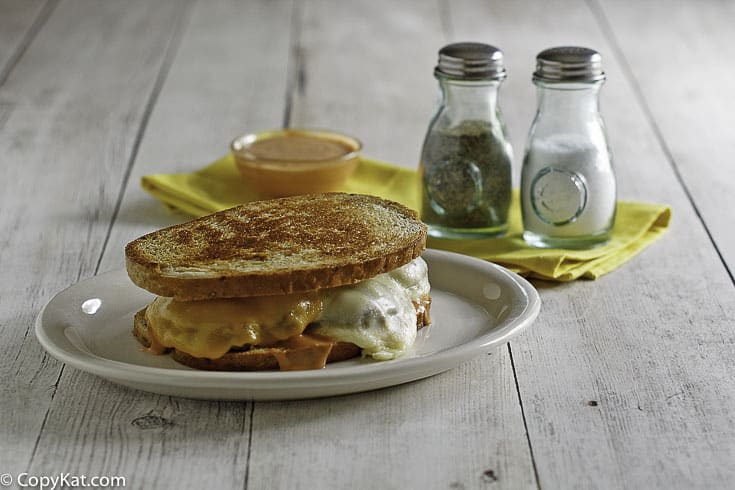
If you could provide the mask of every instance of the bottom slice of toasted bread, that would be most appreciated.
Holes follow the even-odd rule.
[[[252,347],[247,350],[231,350],[218,359],[199,358],[175,349],[170,349],[173,359],[180,363],[193,368],[204,370],[231,371],[247,371],[278,370],[279,366],[276,356],[277,349],[270,347]],[[361,348],[354,344],[346,342],[336,342],[332,348],[327,358],[327,363],[342,361],[357,357],[361,354]],[[148,326],[145,316],[146,307],[136,313],[134,319],[133,334],[142,345],[148,349],[151,345]],[[417,314],[417,328],[420,329],[429,324],[429,310],[431,298],[427,295],[418,306],[416,304]]]

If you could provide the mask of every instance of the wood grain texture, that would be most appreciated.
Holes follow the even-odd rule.
[[[735,4],[728,2],[651,1],[634,8],[635,2],[602,2],[595,0],[592,4],[600,17],[602,27],[610,27],[615,45],[630,71],[631,81],[639,97],[643,99],[647,117],[651,120],[658,138],[662,140],[667,155],[688,191],[732,275],[735,270],[735,234],[732,215],[734,200],[735,167],[732,163],[735,146],[732,129],[735,125],[735,94],[730,88],[735,71],[731,62],[735,57]]]
[[[730,374],[735,366],[731,354],[735,336],[728,326],[735,311],[733,287],[656,138],[655,131],[635,95],[633,86],[592,11],[569,1],[500,3],[472,2],[452,3],[453,31],[458,34],[491,40],[506,48],[510,74],[502,102],[512,131],[528,129],[535,101],[528,95],[534,55],[548,46],[578,43],[600,49],[609,78],[603,90],[603,109],[615,158],[620,191],[622,197],[670,203],[675,211],[671,229],[663,239],[621,269],[597,281],[558,285],[540,283],[543,308],[534,330],[511,345],[541,488],[729,488],[735,481],[735,413],[735,384]],[[523,113],[526,121],[515,119]]]
[[[0,0],[0,86],[1,86],[34,37],[53,8],[55,2],[44,0]],[[0,112],[0,127],[2,122],[2,112]]]
[[[14,68],[0,91],[0,98],[15,107],[0,133],[0,152],[3,170],[3,191],[0,195],[0,268],[4,276],[0,284],[0,343],[5,347],[0,366],[0,412],[2,419],[0,459],[8,469],[18,472],[28,468],[61,371],[61,365],[45,354],[31,332],[34,316],[51,295],[81,278],[94,273],[145,105],[145,94],[149,93],[157,75],[177,12],[174,5],[159,4],[150,8],[130,8],[117,3],[74,0],[62,4],[53,13]]]
[[[203,403],[198,401],[159,396],[120,387],[88,374],[70,368],[63,376],[30,470],[34,474],[52,475],[61,472],[92,475],[116,475],[126,477],[127,488],[155,488],[160,489],[209,488],[216,482],[217,488],[242,488],[248,445],[248,424],[251,405],[239,403]]]
[[[125,242],[154,228],[188,218],[170,212],[140,189],[139,180],[144,174],[193,170],[228,151],[229,139],[242,132],[279,126],[284,112],[292,5],[290,1],[270,1],[246,2],[220,0],[194,3],[186,14],[179,40],[144,131],[117,218],[99,267],[101,271],[123,266]],[[246,473],[251,404],[203,402],[158,396],[125,389],[69,368],[59,381],[59,388],[40,439],[33,467],[36,472],[70,471],[127,476],[129,488],[242,488]]]
[[[256,490],[273,488],[310,489],[362,488],[367,489],[441,488],[468,489],[507,488],[511,489],[536,488],[509,359],[505,349],[466,363],[451,371],[425,380],[377,391],[329,399],[280,403],[257,403],[254,408],[252,442],[247,488]]]
[[[445,40],[442,33],[440,13],[436,3],[412,1],[398,3],[387,0],[379,0],[368,2],[341,2],[314,0],[301,3],[300,40],[296,47],[295,81],[292,87],[292,112],[289,125],[334,128],[362,139],[364,154],[410,168],[417,168],[423,139],[437,100],[438,88],[432,75],[438,49]]]

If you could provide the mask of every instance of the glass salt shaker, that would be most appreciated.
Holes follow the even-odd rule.
[[[431,121],[424,141],[419,169],[422,183],[422,203],[421,218],[428,226],[430,236],[447,238],[463,238],[497,236],[506,232],[511,193],[512,152],[497,101],[499,86],[506,77],[502,51],[492,46],[480,43],[455,43],[443,47],[439,52],[439,60],[434,72],[441,88],[441,98],[438,110]]]
[[[521,202],[525,242],[538,247],[589,248],[609,240],[615,218],[616,204],[616,182],[603,121],[599,111],[599,91],[606,77],[602,69],[601,56],[596,50],[580,47],[558,47],[542,51],[538,56],[533,80],[538,89],[538,110],[530,130],[522,169],[521,184]]]

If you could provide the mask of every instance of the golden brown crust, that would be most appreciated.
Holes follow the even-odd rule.
[[[253,348],[243,351],[232,350],[220,358],[214,359],[198,358],[175,349],[167,349],[175,360],[180,363],[196,369],[223,371],[257,371],[278,369],[279,365],[274,353],[276,349],[272,348]],[[327,363],[337,362],[357,357],[361,354],[361,349],[357,345],[346,342],[337,342],[332,348],[327,359]],[[148,326],[145,316],[146,307],[134,315],[133,335],[144,347],[149,348],[151,343],[148,331]],[[426,295],[416,307],[417,311],[417,330],[429,325],[429,312],[431,301],[430,296]]]
[[[184,301],[214,298],[241,297],[301,292],[356,283],[402,266],[419,256],[425,248],[426,228],[413,211],[397,203],[376,197],[356,194],[330,193],[310,196],[300,196],[250,203],[223,211],[186,223],[156,231],[128,243],[125,250],[128,274],[135,284],[156,294]]]

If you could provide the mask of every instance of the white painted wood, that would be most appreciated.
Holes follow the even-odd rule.
[[[417,168],[423,139],[438,98],[438,87],[432,75],[438,49],[444,42],[439,11],[435,2],[395,2],[388,0],[364,2],[340,2],[318,0],[302,2],[301,42],[298,47],[300,63],[297,68],[297,80],[293,92],[293,110],[290,121],[292,127],[302,126],[334,128],[362,139],[364,154],[410,168]]]
[[[29,44],[32,40],[51,9],[49,2],[41,0],[1,0],[0,5],[0,88],[2,86]],[[0,92],[0,132],[15,108],[15,104],[9,100],[5,100]]]
[[[633,82],[641,94],[670,155],[731,272],[735,272],[735,235],[732,210],[735,184],[735,167],[732,162],[735,146],[732,129],[735,125],[735,92],[731,89],[735,71],[732,61],[735,57],[735,5],[731,2],[658,1],[641,3],[633,2],[593,2],[602,18],[612,27],[615,39],[633,73]]]
[[[44,8],[49,2],[45,0],[0,0],[0,85],[10,71],[36,33],[40,26],[33,23],[40,23],[44,18]]]
[[[378,391],[330,399],[283,403],[255,403],[248,489],[288,488],[321,489],[361,488],[369,489],[438,488],[536,488],[510,364],[506,349],[466,363],[451,371],[425,380]]]
[[[36,313],[53,294],[84,276],[93,275],[138,129],[163,56],[178,9],[170,3],[143,8],[143,4],[70,0],[58,6],[13,69],[0,91],[0,99],[13,108],[0,133],[0,158],[2,169],[2,191],[0,195],[0,272],[0,345],[4,346],[0,367],[0,469],[17,474],[28,469],[43,421],[63,422],[45,418],[62,365],[45,354],[33,335],[32,326]],[[61,425],[56,435],[63,438],[67,426]],[[76,411],[70,420],[84,415]]]
[[[452,3],[453,31],[460,36],[489,39],[506,49],[510,74],[504,95],[504,110],[514,133],[528,129],[535,102],[528,92],[535,53],[552,45],[582,43],[601,50],[609,79],[603,90],[603,110],[611,139],[622,197],[670,203],[674,210],[674,221],[668,235],[621,269],[595,282],[554,285],[540,282],[543,309],[535,330],[511,344],[531,442],[541,488],[731,488],[735,483],[735,394],[732,320],[735,309],[733,286],[675,176],[643,110],[636,99],[633,85],[593,12],[570,1],[528,1],[509,3],[472,1]],[[638,30],[625,28],[628,50],[636,49]],[[640,15],[637,5],[629,4],[628,16]],[[670,67],[680,66],[680,57],[669,57]],[[657,29],[669,30],[664,22]]]
[[[143,192],[138,183],[144,174],[193,170],[227,152],[230,139],[243,132],[280,126],[284,113],[292,6],[290,1],[241,2],[232,0],[196,2],[187,13],[181,38],[145,129],[120,209],[100,266],[100,271],[121,267],[124,259],[123,248],[127,241],[160,226],[186,219],[183,215],[170,213],[159,203]],[[128,478],[128,486],[134,488],[243,488],[247,470],[251,404],[206,402],[170,398],[127,390],[69,368],[61,378],[32,467],[36,472],[71,471],[121,475]]]
[[[54,475],[64,471],[74,474],[123,476],[128,488],[181,489],[194,488],[242,488],[247,461],[249,423],[251,404],[239,403],[207,403],[191,400],[159,396],[119,387],[101,379],[69,368],[63,375],[30,469],[31,474]]]
[[[431,379],[383,391],[333,399],[283,404],[256,404],[254,410],[248,488],[486,488],[491,482],[498,488],[535,488],[535,479],[507,350],[501,350]],[[398,2],[342,3],[317,1],[303,3],[303,21],[298,46],[302,56],[304,85],[294,87],[293,120],[303,126],[324,126],[328,120],[366,142],[365,153],[414,167],[439,89],[432,75],[438,49],[444,42],[437,5],[424,2]]]

